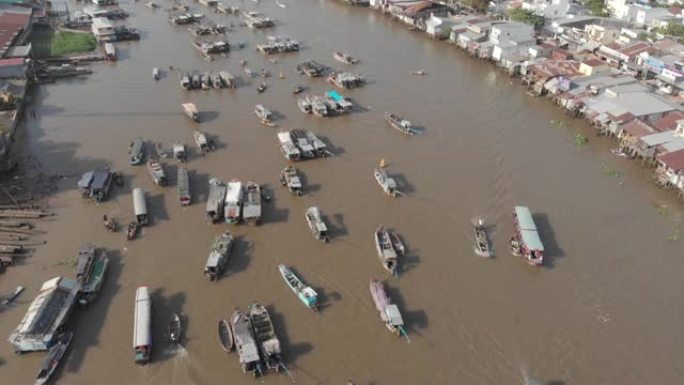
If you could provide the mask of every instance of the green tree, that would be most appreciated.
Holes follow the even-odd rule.
[[[607,10],[605,6],[605,0],[587,0],[583,3],[585,7],[590,10],[593,15],[605,17],[609,16],[609,12]]]
[[[677,37],[681,38],[684,37],[684,25],[680,24],[673,23],[669,23],[666,27],[662,27],[658,29],[658,32],[665,35]]]
[[[478,12],[483,13],[487,10],[489,5],[489,1],[487,0],[463,0],[462,3],[465,7],[472,9]]]
[[[536,30],[540,29],[544,24],[544,19],[542,16],[536,15],[533,11],[517,8],[509,10],[509,16],[511,20],[533,25]]]

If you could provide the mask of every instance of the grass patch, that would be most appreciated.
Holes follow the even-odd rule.
[[[610,168],[606,166],[604,166],[602,170],[602,173],[607,176],[614,177],[616,177],[620,175],[621,174],[617,171]]]
[[[575,144],[579,146],[588,144],[589,139],[588,138],[587,136],[580,133],[577,133],[575,136]]]
[[[678,241],[681,237],[681,234],[679,230],[677,229],[670,235],[669,235],[667,239],[672,242]]]
[[[56,56],[77,53],[82,53],[94,50],[97,46],[96,38],[91,33],[80,33],[64,31],[55,32],[51,41],[51,55]]]

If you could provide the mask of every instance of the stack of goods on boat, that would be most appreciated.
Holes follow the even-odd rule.
[[[305,97],[298,100],[298,106],[301,111],[307,114],[312,114],[323,117],[330,116],[336,116],[348,113],[352,110],[353,106],[352,102],[337,92],[332,90],[327,92],[324,96],[308,95]]]
[[[299,64],[296,66],[296,70],[302,74],[304,74],[310,77],[320,77],[324,75],[327,68],[326,66],[314,60],[310,60]]]
[[[280,171],[280,181],[282,185],[287,187],[289,190],[291,192],[298,196],[303,195],[303,186],[297,170],[296,168],[289,166]]]
[[[267,38],[267,42],[258,44],[257,46],[257,50],[267,55],[279,53],[294,52],[299,51],[299,43],[298,41],[285,36],[270,36]]]
[[[200,40],[193,41],[193,45],[201,54],[207,55],[225,53],[230,51],[230,45],[228,41],[222,40],[211,41]]]
[[[255,376],[262,373],[262,365],[258,346],[255,340],[250,319],[243,311],[236,309],[231,318],[231,327],[234,340],[234,345],[238,354],[238,358],[244,373],[252,372]]]
[[[204,25],[193,27],[189,27],[188,29],[191,34],[195,36],[203,36],[212,34],[217,35],[224,34],[227,29],[224,25],[212,24],[210,25]]]
[[[338,87],[344,89],[350,89],[357,88],[365,84],[365,79],[359,74],[352,73],[348,72],[344,72],[340,73],[332,74],[326,78],[328,81]]]
[[[374,233],[374,240],[378,257],[384,268],[392,275],[398,275],[398,262],[397,251],[391,237],[384,227],[380,226]]]
[[[407,335],[403,327],[404,323],[400,312],[396,304],[392,304],[390,299],[385,290],[383,283],[371,277],[369,287],[372,298],[376,308],[379,313],[382,320],[390,331],[398,335]]]
[[[328,229],[323,219],[319,208],[314,206],[307,209],[305,213],[305,217],[308,225],[312,233],[316,239],[320,240],[325,243],[329,242],[330,240]]]
[[[297,296],[302,303],[310,309],[316,310],[318,298],[316,291],[309,286],[305,285],[288,267],[281,263],[278,267],[282,277],[286,283]]]
[[[222,275],[228,262],[234,243],[234,239],[230,231],[225,231],[223,234],[216,236],[212,243],[208,257],[205,265],[204,272],[212,282],[217,279]]]
[[[278,372],[282,366],[281,351],[281,346],[269,314],[265,307],[257,303],[249,305],[248,311],[251,324],[254,335],[265,370],[269,370]]]
[[[183,14],[172,15],[169,20],[172,24],[179,25],[185,25],[194,23],[199,22],[203,18],[203,14],[195,14],[185,13]]]
[[[79,250],[76,274],[76,280],[81,286],[79,303],[84,305],[94,301],[102,285],[108,267],[109,259],[105,251],[101,249],[98,254],[95,247],[91,244],[86,244]]]
[[[524,257],[530,265],[538,266],[542,265],[544,256],[544,247],[531,214],[528,207],[520,206],[516,206],[513,213],[514,229],[514,234],[510,241],[511,251],[514,255]]]
[[[167,184],[167,180],[162,164],[158,160],[154,159],[150,159],[147,164],[148,172],[153,182],[158,186],[164,186]]]
[[[487,234],[487,230],[485,222],[483,218],[478,218],[472,221],[474,230],[476,243],[475,246],[475,251],[477,255],[484,257],[491,257],[492,253],[489,240]]]
[[[263,16],[257,12],[252,11],[250,12],[244,12],[243,14],[245,25],[252,29],[260,29],[272,27],[274,24],[273,19]]]

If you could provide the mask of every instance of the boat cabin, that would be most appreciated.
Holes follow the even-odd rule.
[[[300,159],[301,154],[299,148],[295,145],[289,132],[281,132],[277,134],[280,145],[282,154],[287,160],[296,161]]]
[[[144,141],[142,137],[139,137],[134,139],[131,143],[129,147],[130,161],[129,161],[131,165],[138,165],[142,163],[144,156]]]
[[[200,114],[195,104],[193,103],[184,103],[183,105],[182,103],[182,108],[186,116],[193,120],[194,121],[199,123],[201,121]],[[193,87],[198,88],[202,85],[195,86],[197,87],[194,86],[194,82],[195,76],[198,78],[198,83],[202,84],[200,80],[199,82],[199,75],[196,75],[194,76],[193,77]]]
[[[386,321],[389,326],[397,329],[403,326],[403,320],[400,312],[396,304],[389,304],[385,309],[384,314],[385,312]]]
[[[527,260],[529,264],[540,266],[543,262],[544,247],[535,224],[529,208],[522,206],[516,206],[513,214],[514,224],[514,235],[511,241],[511,250],[514,254],[522,256]]]
[[[105,54],[108,60],[112,61],[116,61],[117,60],[117,56],[115,46],[111,43],[105,43],[104,46]]]
[[[225,184],[217,178],[212,178],[209,182],[209,190],[207,203],[205,212],[209,221],[215,222],[221,219],[224,213],[224,205],[227,188]]]
[[[152,344],[151,335],[151,303],[149,294],[149,290],[147,286],[142,286],[137,289],[135,298],[134,319],[134,334],[133,338],[134,358],[135,364],[144,365],[149,363]]]
[[[148,214],[146,204],[145,196],[143,190],[140,188],[134,188],[132,193],[133,195],[133,199],[134,213],[137,221],[141,226],[148,225]]]
[[[213,249],[208,256],[207,261],[205,265],[204,272],[212,281],[217,279],[222,273],[225,267],[228,257]]]
[[[83,197],[93,199],[99,202],[103,201],[109,193],[114,174],[108,169],[104,168],[105,169],[97,169],[93,171],[86,172],[77,183]]]

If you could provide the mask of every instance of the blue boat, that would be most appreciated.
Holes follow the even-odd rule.
[[[287,267],[283,263],[278,266],[283,278],[288,285],[297,295],[301,302],[302,302],[309,308],[316,311],[317,303],[317,294],[311,287],[307,286]]]

